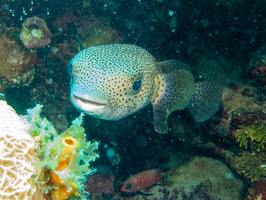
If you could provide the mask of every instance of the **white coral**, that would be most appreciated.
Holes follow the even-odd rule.
[[[25,200],[31,199],[36,189],[33,182],[34,168],[34,149],[35,143],[33,139],[29,134],[29,123],[23,119],[19,117],[13,109],[4,101],[0,101],[0,176],[0,200]]]

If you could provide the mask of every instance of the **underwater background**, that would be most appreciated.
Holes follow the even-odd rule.
[[[59,133],[63,133],[80,114],[69,102],[70,78],[67,66],[70,60],[83,48],[116,43],[134,44],[145,49],[154,56],[157,61],[176,59],[189,65],[196,81],[217,81],[223,88],[222,102],[219,111],[208,121],[201,123],[195,122],[187,110],[176,111],[168,117],[169,133],[161,134],[154,131],[151,105],[133,115],[118,121],[106,121],[85,115],[83,124],[88,140],[99,142],[98,150],[99,158],[90,164],[97,170],[94,174],[89,175],[85,184],[88,199],[107,199],[200,200],[209,200],[266,199],[266,100],[265,96],[266,84],[266,3],[262,0],[214,0],[210,1],[162,0],[76,0],[0,0],[0,99],[5,101],[16,110],[19,115],[27,115],[27,108],[32,108],[39,104],[43,105],[41,116],[48,119]],[[161,172],[172,172],[149,188],[142,188],[136,192],[128,193],[119,191],[124,182],[134,175],[152,169],[157,169]]]

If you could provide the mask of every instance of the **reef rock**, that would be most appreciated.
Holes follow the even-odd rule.
[[[266,47],[264,44],[264,46],[253,53],[252,52],[251,57],[248,69],[247,70],[247,74],[252,81],[263,88],[264,90],[266,87]]]
[[[220,161],[211,158],[199,156],[195,157],[187,163],[180,166],[175,169],[176,175],[169,176],[167,180],[164,181],[168,184],[160,185],[156,185],[151,188],[150,191],[152,194],[150,199],[157,200],[169,199],[182,200],[199,200],[203,199],[214,200],[234,200],[241,199],[242,195],[244,195],[244,185],[242,181],[236,178],[230,170],[225,164]],[[147,194],[145,195],[141,193],[136,193],[132,194],[121,194],[114,197],[113,199],[125,200],[142,200],[149,199],[149,196],[147,199]]]
[[[237,129],[244,126],[255,125],[259,126],[266,123],[266,104],[264,95],[259,91],[255,88],[247,85],[241,84],[236,84],[231,86],[231,88],[225,88],[223,92],[223,96],[222,100],[223,104],[223,110],[221,114],[221,118],[217,125],[213,120],[209,125],[214,132],[221,137],[231,137],[232,133]]]
[[[86,182],[87,187],[87,191],[90,192],[91,197],[94,199],[100,199],[103,193],[104,194],[110,195],[114,194],[114,189],[113,182],[115,178],[111,168],[107,165],[101,165],[97,167],[97,171],[95,174],[88,176],[88,178]]]
[[[14,87],[20,85],[29,85],[33,79],[34,71],[34,66],[37,61],[37,57],[36,52],[24,50],[20,44],[12,37],[18,32],[15,30],[10,33],[2,34],[0,37],[0,49],[1,53],[0,62],[0,93],[7,87]]]

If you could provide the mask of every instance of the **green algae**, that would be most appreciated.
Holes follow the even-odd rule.
[[[244,126],[234,132],[233,134],[238,144],[241,149],[241,153],[233,159],[232,164],[238,173],[246,178],[251,182],[260,181],[266,177],[266,156],[265,152],[266,138],[266,128],[264,124],[256,127],[256,125]]]
[[[266,156],[264,152],[262,153],[252,153],[248,151],[243,150],[240,154],[233,159],[232,164],[238,173],[246,178],[251,182],[254,182],[259,181],[266,178]]]
[[[234,136],[239,144],[240,149],[241,148],[248,149],[254,149],[257,151],[265,150],[266,138],[266,130],[265,125],[258,126],[254,125],[253,125],[250,126],[242,127],[236,131],[234,132]]]

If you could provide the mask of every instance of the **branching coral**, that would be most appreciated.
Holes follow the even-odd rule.
[[[38,179],[37,182],[39,188],[46,188],[38,192],[46,195],[44,196],[50,196],[54,199],[59,200],[63,200],[73,195],[80,198],[84,197],[83,185],[86,180],[86,176],[94,172],[94,170],[90,168],[90,162],[94,161],[98,156],[98,154],[94,152],[98,147],[99,142],[94,142],[86,141],[86,134],[84,133],[84,129],[81,125],[83,119],[83,115],[73,121],[72,126],[60,135],[58,134],[50,122],[45,118],[40,117],[41,108],[40,104],[33,109],[28,111],[28,115],[27,119],[32,125],[30,133],[34,137],[35,137],[39,146],[37,152],[39,159],[36,163],[36,171]]]

